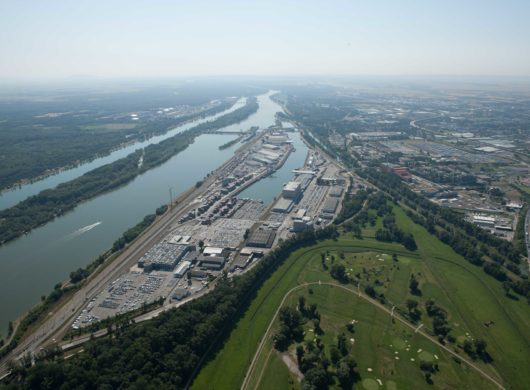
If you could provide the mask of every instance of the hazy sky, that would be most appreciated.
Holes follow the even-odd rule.
[[[0,79],[50,79],[82,75],[101,77],[155,77],[209,75],[279,75],[308,74],[386,75],[530,75],[530,1],[419,0],[299,1],[192,1],[38,0],[0,0]]]

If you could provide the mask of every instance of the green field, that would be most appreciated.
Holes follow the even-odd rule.
[[[493,359],[492,363],[485,363],[478,359],[473,362],[491,376],[501,381],[506,388],[523,389],[530,380],[529,363],[530,308],[525,300],[511,300],[504,295],[501,284],[487,275],[479,268],[472,265],[408,218],[401,209],[394,208],[398,227],[413,234],[418,245],[418,251],[410,252],[398,244],[379,242],[367,237],[373,234],[374,228],[367,229],[362,240],[355,239],[349,234],[344,234],[336,241],[327,241],[295,251],[262,286],[248,309],[217,354],[204,366],[193,384],[194,389],[234,389],[240,387],[261,339],[286,293],[294,287],[307,282],[332,282],[329,272],[323,269],[320,258],[321,252],[328,252],[326,263],[330,265],[332,255],[337,263],[342,263],[353,277],[359,274],[362,286],[377,282],[376,291],[385,294],[388,307],[396,304],[398,310],[405,311],[404,302],[411,298],[418,300],[423,313],[421,320],[427,329],[431,328],[431,322],[422,304],[430,297],[447,312],[452,334],[460,344],[466,339],[481,338],[487,342],[487,350]],[[411,388],[428,387],[419,368],[419,360],[431,359],[435,354],[439,359],[440,371],[433,375],[434,385],[438,387],[461,388],[488,388],[495,387],[462,363],[458,364],[428,339],[415,335],[398,323],[393,324],[388,315],[347,292],[324,286],[316,286],[308,300],[314,299],[322,316],[323,340],[326,345],[325,337],[333,338],[336,328],[355,318],[359,321],[352,353],[359,366],[362,387],[371,388],[381,380],[386,388]],[[297,388],[298,382],[290,373],[279,354],[269,344],[264,347],[251,377],[249,388],[254,388],[259,380],[259,388]],[[420,283],[421,296],[412,296],[407,288],[412,272]],[[398,347],[406,345],[409,351],[398,351],[404,359],[390,359]],[[447,345],[464,357],[468,357],[456,344]],[[412,352],[422,348],[422,356],[413,357]],[[398,255],[398,262],[391,260],[394,253]],[[294,300],[300,294],[294,293]]]
[[[476,389],[494,389],[494,385],[463,364],[457,364],[450,355],[422,336],[415,333],[398,322],[393,323],[390,316],[358,297],[340,288],[323,285],[315,285],[302,291],[308,305],[315,302],[321,315],[321,327],[325,333],[319,336],[325,346],[326,355],[329,356],[330,346],[335,344],[338,334],[345,333],[351,345],[350,352],[358,364],[357,370],[361,377],[356,386],[368,389],[380,387],[378,380],[383,384],[383,388],[421,388],[427,385],[419,366],[420,361],[430,361],[439,365],[439,371],[433,377],[434,386],[440,387]],[[286,383],[282,374],[283,386],[269,387],[268,380],[279,380],[276,365],[282,362],[280,353],[274,350],[270,341],[263,351],[249,383],[248,389],[258,389],[286,388]],[[305,340],[316,339],[311,325],[305,324]],[[299,291],[290,297],[286,304],[295,307]],[[345,324],[355,321],[354,333],[347,332]],[[296,376],[290,374],[290,380],[294,389],[298,385]],[[294,345],[285,354],[295,355]]]

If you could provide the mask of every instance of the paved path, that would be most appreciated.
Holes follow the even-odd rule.
[[[479,367],[469,360],[459,355],[446,346],[438,342],[438,340],[421,329],[421,325],[418,327],[412,324],[403,318],[395,314],[392,316],[392,311],[377,301],[364,294],[339,284],[324,282],[320,282],[304,283],[292,288],[285,294],[272,319],[257,349],[248,369],[241,387],[242,390],[248,389],[250,379],[259,357],[263,348],[270,336],[270,332],[281,309],[289,295],[298,290],[309,286],[322,285],[340,288],[360,297],[372,305],[385,312],[390,316],[394,318],[415,332],[423,336],[433,343],[453,356],[464,362],[478,373],[501,389],[505,387],[496,379],[491,376]],[[260,380],[263,373],[261,372],[259,376]],[[258,381],[255,388],[259,385]],[[266,368],[264,366],[262,370]]]

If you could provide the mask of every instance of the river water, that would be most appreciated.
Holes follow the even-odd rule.
[[[262,179],[246,189],[239,194],[238,197],[243,198],[249,198],[262,201],[267,204],[271,203],[279,194],[282,186],[293,178],[293,169],[300,168],[304,165],[308,150],[307,147],[302,140],[300,134],[297,132],[290,132],[289,135],[295,148],[295,149],[281,168],[272,175]]]
[[[137,223],[146,215],[154,212],[155,208],[169,201],[169,186],[175,196],[187,189],[232,156],[238,145],[219,151],[218,146],[236,138],[236,134],[206,134],[198,137],[192,145],[160,166],[148,171],[123,187],[83,203],[69,213],[0,248],[0,335],[5,335],[8,321],[14,319],[38,302],[41,296],[49,293],[55,283],[68,279],[70,272],[89,263],[100,254],[106,251],[123,232]],[[253,192],[260,194],[259,198],[267,201],[280,191],[282,183],[289,180],[288,173],[295,167],[302,166],[305,155],[297,133],[291,133],[297,151],[292,154],[273,179],[264,179],[247,190],[246,196],[253,197]],[[248,130],[251,126],[267,127],[275,123],[275,113],[281,111],[281,107],[269,99],[270,94],[258,96],[259,110],[235,127]],[[265,186],[272,196],[265,195]]]
[[[61,183],[72,180],[96,168],[115,161],[128,155],[138,149],[143,148],[151,144],[155,144],[200,124],[217,118],[244,106],[246,101],[246,98],[240,98],[233,106],[228,109],[217,114],[189,122],[170,130],[164,134],[152,137],[144,141],[131,144],[119,149],[115,150],[106,156],[100,157],[70,169],[65,170],[59,173],[9,191],[0,194],[0,210],[10,207],[30,196],[38,194],[42,190],[54,187]],[[262,95],[260,99],[266,99],[268,95]]]

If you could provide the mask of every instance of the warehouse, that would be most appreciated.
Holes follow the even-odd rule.
[[[145,273],[154,270],[172,271],[176,265],[193,247],[189,245],[178,245],[166,243],[159,243],[147,251],[138,261],[138,266],[144,269]]]
[[[282,195],[284,198],[295,199],[299,197],[301,193],[301,184],[295,181],[291,181],[284,185],[282,192]]]
[[[221,270],[224,266],[226,260],[224,257],[216,256],[208,256],[200,255],[197,260],[201,269],[214,270]]]
[[[273,163],[274,162],[260,154],[254,154],[252,158],[253,160],[264,164],[269,165]]]
[[[285,135],[271,135],[267,137],[267,142],[271,144],[277,145],[282,144],[289,142],[289,137]]]
[[[173,299],[179,301],[191,295],[190,291],[188,289],[178,288],[176,288],[172,296]]]
[[[257,153],[260,155],[262,155],[267,158],[271,160],[277,160],[280,156],[280,154],[267,149],[261,148]]]
[[[329,191],[328,195],[331,197],[339,197],[342,195],[343,189],[341,186],[333,186]]]
[[[322,208],[322,212],[331,214],[335,213],[339,203],[339,199],[337,198],[327,197]]]
[[[270,150],[279,150],[280,148],[279,146],[270,144],[263,144],[262,147]]]
[[[174,272],[174,277],[177,278],[182,278],[186,272],[190,267],[192,262],[184,260],[179,264]]]
[[[276,234],[273,230],[256,230],[247,241],[247,246],[253,247],[270,248],[274,241]]]
[[[479,215],[474,215],[473,218],[473,223],[479,226],[488,227],[494,227],[496,221],[494,217],[491,217]]]
[[[203,255],[206,256],[217,256],[226,258],[228,256],[228,252],[229,252],[226,248],[216,247],[205,247],[203,251]]]
[[[284,213],[289,213],[291,210],[294,204],[292,200],[284,198],[280,198],[275,204],[272,209],[273,212]]]

